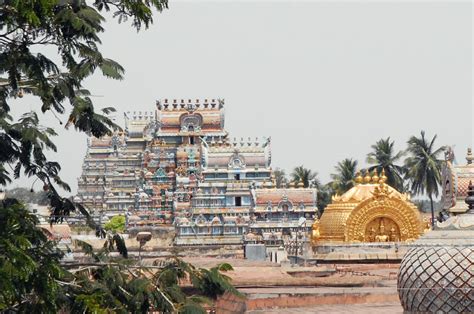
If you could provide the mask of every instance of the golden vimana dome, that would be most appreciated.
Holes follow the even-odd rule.
[[[355,180],[355,186],[342,195],[333,195],[331,203],[326,208],[320,219],[315,220],[312,230],[312,241],[313,245],[321,243],[366,242],[389,242],[412,241],[416,239],[429,228],[429,222],[423,221],[417,207],[411,202],[408,194],[403,194],[387,184],[387,178],[383,170],[380,175],[375,171],[371,174],[367,170],[364,178],[359,172]]]

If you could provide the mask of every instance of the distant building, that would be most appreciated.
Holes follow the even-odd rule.
[[[128,226],[175,224],[177,234],[176,245],[215,244],[241,244],[251,222],[250,211],[253,205],[252,189],[267,189],[275,187],[272,177],[270,138],[256,139],[230,139],[224,127],[224,103],[220,99],[157,101],[157,108],[155,112],[134,111],[125,113],[125,130],[108,137],[89,139],[87,152],[83,165],[83,172],[78,181],[79,187],[75,200],[83,204],[101,217],[126,214]]]
[[[264,243],[268,246],[283,246],[295,239],[298,235],[306,237],[311,230],[312,223],[318,210],[316,205],[317,197],[317,193],[316,189],[310,188],[303,188],[301,182],[300,187],[284,189],[252,189],[253,200],[251,210],[251,221],[249,227],[249,231],[244,240],[249,243],[258,242]]]

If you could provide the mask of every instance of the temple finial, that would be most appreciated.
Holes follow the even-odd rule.
[[[372,176],[372,183],[376,183],[375,184],[379,182],[379,178],[377,170],[377,168],[375,168]]]
[[[364,179],[364,183],[368,184],[369,183],[370,183],[372,179],[370,173],[370,172],[367,168],[366,173]]]
[[[302,179],[300,179],[297,185],[298,188],[304,188],[304,183]]]
[[[361,184],[363,182],[363,178],[360,171],[357,171],[355,181],[356,184]]]
[[[387,178],[385,174],[385,170],[383,167],[382,170],[381,175],[379,181],[381,183],[385,183],[387,180]]]

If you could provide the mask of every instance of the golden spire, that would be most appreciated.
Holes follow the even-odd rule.
[[[385,174],[385,170],[383,168],[382,171],[381,176],[379,182],[381,183],[385,183],[387,180],[387,178]]]
[[[372,178],[372,183],[373,183],[377,184],[379,181],[379,177],[377,171],[377,170],[375,167]]]
[[[298,188],[304,188],[304,183],[302,179],[300,179],[297,185]]]
[[[363,178],[360,171],[357,171],[356,175],[355,182],[357,185],[362,183],[363,182]]]
[[[291,181],[289,185],[290,188],[295,188],[295,182],[293,181]]]
[[[367,168],[366,173],[364,179],[364,183],[368,184],[369,183],[370,183],[372,179],[370,173],[368,169]]]

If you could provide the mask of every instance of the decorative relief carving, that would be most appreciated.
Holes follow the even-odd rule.
[[[345,236],[345,241],[352,242],[359,242],[361,237],[360,234],[364,234],[363,241],[374,242],[383,242],[394,241],[391,239],[397,239],[397,241],[408,241],[416,238],[421,234],[420,219],[417,215],[417,211],[412,208],[406,203],[400,199],[396,198],[390,198],[385,190],[377,190],[373,192],[375,200],[371,198],[364,201],[355,208],[347,220],[347,226]]]

